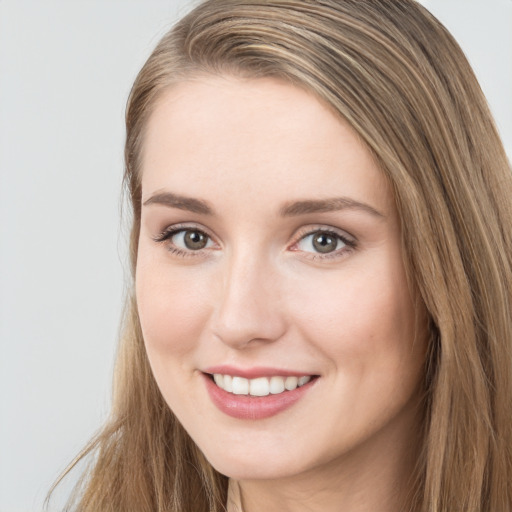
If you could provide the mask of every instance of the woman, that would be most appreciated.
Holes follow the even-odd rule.
[[[133,87],[127,108],[126,179],[133,208],[131,253],[134,282],[119,352],[111,420],[80,456],[97,454],[76,498],[76,510],[191,511],[328,510],[429,511],[506,511],[512,508],[512,364],[511,173],[507,159],[476,79],[454,39],[427,11],[411,0],[266,1],[210,0],[199,5],[163,38],[141,71]]]

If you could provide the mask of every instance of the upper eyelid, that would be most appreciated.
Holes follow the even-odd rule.
[[[322,224],[309,224],[311,225],[304,226],[295,230],[295,233],[300,233],[300,236],[302,236],[319,231],[324,231],[347,235],[349,238],[356,238],[345,230],[330,225]],[[162,230],[161,233],[185,230],[190,229],[196,229],[205,233],[214,238],[209,229],[199,224],[183,222],[185,223],[178,223],[169,225]]]
[[[314,229],[316,230],[309,231],[299,237],[289,246],[288,250],[299,252],[297,251],[301,250],[296,248],[302,240],[317,233],[327,233],[336,237],[344,243],[345,247],[329,252],[323,254],[311,251],[301,251],[308,255],[308,258],[319,259],[329,259],[341,255],[358,247],[358,242],[354,237],[345,235],[333,230],[325,229]]]
[[[357,244],[357,239],[345,230],[328,225],[317,224],[319,225],[314,225],[304,226],[296,230],[293,235],[292,240],[287,246],[289,248],[295,245],[304,238],[318,232],[327,232],[345,239],[353,244]],[[170,235],[174,235],[182,231],[191,230],[196,230],[202,232],[207,236],[215,243],[220,245],[215,236],[211,233],[209,229],[201,225],[194,223],[178,223],[166,227],[155,237],[152,238],[156,241],[161,241],[168,240]]]
[[[295,241],[292,243],[296,243],[303,238],[309,235],[319,232],[324,232],[331,233],[342,238],[345,238],[356,244],[357,238],[346,231],[342,229],[331,226],[325,225],[314,225],[314,227],[307,227],[301,228],[296,232]]]
[[[208,237],[212,242],[217,243],[211,235],[206,231],[208,230],[187,224],[185,225],[175,224],[167,227],[158,234],[152,238],[154,242],[167,246],[166,250],[182,257],[199,257],[204,254],[204,251],[211,249],[205,247],[201,249],[195,250],[183,248],[180,247],[171,242],[171,239],[180,232],[191,230],[192,231],[199,231]]]
[[[207,235],[210,239],[215,240],[216,237],[212,235],[210,231],[206,228],[202,226],[194,224],[182,223],[177,224],[173,224],[166,227],[160,231],[156,238],[160,238],[167,235],[173,235],[182,231],[193,230],[199,231]]]

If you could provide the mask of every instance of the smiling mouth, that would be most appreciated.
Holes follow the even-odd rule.
[[[236,395],[242,395],[260,397],[271,395],[277,395],[291,391],[303,386],[318,376],[307,375],[303,376],[283,376],[261,377],[250,379],[242,377],[216,373],[210,376],[219,388],[229,393]]]

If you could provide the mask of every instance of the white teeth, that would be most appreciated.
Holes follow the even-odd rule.
[[[311,380],[311,376],[304,376],[300,377],[292,376],[287,377],[273,376],[269,378],[265,377],[261,377],[253,379],[247,379],[242,377],[218,374],[213,374],[214,380],[217,386],[226,391],[237,395],[266,396],[270,394],[278,394],[282,393],[286,390],[291,391],[306,384]]]
[[[286,389],[288,390],[292,390],[296,388],[298,384],[298,378],[293,376],[289,377],[287,377],[284,384]]]
[[[224,383],[223,383],[223,388],[224,390],[229,392],[233,392],[232,380],[233,380],[232,376],[230,375],[224,375],[223,377]],[[221,387],[222,387],[222,386],[218,386]]]
[[[233,394],[241,395],[245,395],[249,394],[249,380],[245,378],[241,377],[237,377],[235,376],[232,380],[232,390]]]
[[[298,379],[298,386],[300,387],[304,385],[310,381],[311,379],[311,377],[309,376],[303,376]]]
[[[283,392],[285,389],[285,381],[283,377],[275,376],[274,376],[270,378],[270,393],[274,394],[278,394]]]
[[[254,379],[249,380],[250,384],[249,394],[253,396],[267,396],[270,392],[268,379],[264,377],[260,378]]]

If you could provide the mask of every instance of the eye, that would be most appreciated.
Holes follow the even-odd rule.
[[[154,239],[157,242],[167,242],[169,251],[180,254],[188,254],[191,252],[197,252],[212,246],[213,242],[209,236],[203,231],[196,228],[180,228],[176,227],[168,229]]]
[[[322,255],[328,255],[332,253],[336,253],[348,248],[354,248],[355,243],[337,233],[327,230],[317,230],[306,235],[301,238],[296,245],[297,250],[312,253],[316,253]]]
[[[184,230],[181,230],[175,233],[170,239],[174,245],[178,247],[194,251],[200,250],[206,248],[211,241],[208,236],[204,233],[198,230],[192,229],[188,229]]]

